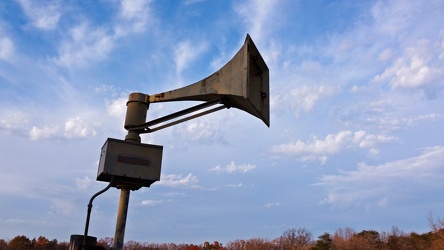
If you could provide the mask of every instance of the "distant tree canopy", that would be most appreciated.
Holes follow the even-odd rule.
[[[21,235],[23,236],[17,236],[8,242],[2,239],[0,241],[0,250],[63,250],[68,249],[68,243],[65,242],[59,243],[55,239],[50,241],[46,237],[42,236],[35,238],[31,241],[28,237]]]
[[[414,232],[408,234],[403,232],[396,227],[392,227],[391,232],[378,232],[374,230],[364,230],[357,232],[347,227],[338,229],[332,234],[326,232],[314,239],[309,231],[304,228],[294,228],[285,230],[281,236],[272,240],[261,238],[252,238],[247,240],[241,239],[234,240],[229,242],[224,246],[216,240],[212,243],[208,242],[198,245],[190,244],[160,243],[143,243],[132,241],[127,242],[124,247],[125,250],[444,250],[444,221],[438,217],[436,218],[430,215],[428,219],[432,231],[423,234],[419,234]],[[8,241],[0,238],[0,250],[68,250],[69,244],[65,242],[58,243],[57,240],[49,240],[43,236],[30,240],[27,236],[15,236],[12,240]],[[106,237],[97,241],[97,249],[112,249],[113,238]]]
[[[23,236],[17,236],[10,241],[8,245],[8,249],[21,250],[27,250],[32,249],[32,244],[31,240],[27,237],[22,235]]]

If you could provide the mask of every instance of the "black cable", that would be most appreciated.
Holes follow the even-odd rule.
[[[86,244],[88,232],[90,219],[90,216],[92,208],[92,203],[95,198],[101,194],[107,191],[112,185],[112,184],[114,177],[112,177],[107,187],[93,195],[90,200],[88,204],[87,216],[86,221],[84,234],[83,238],[82,249],[86,249]]]

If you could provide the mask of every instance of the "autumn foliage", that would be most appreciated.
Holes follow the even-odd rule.
[[[239,239],[231,241],[224,245],[215,240],[213,243],[207,242],[199,245],[191,244],[159,243],[143,243],[132,241],[125,243],[124,249],[129,250],[444,250],[444,220],[430,216],[429,223],[432,230],[428,233],[420,234],[414,232],[410,233],[405,233],[396,227],[387,232],[378,232],[374,230],[363,230],[359,232],[347,227],[338,229],[332,234],[326,232],[314,239],[311,233],[304,228],[292,229],[285,230],[281,236],[275,239],[270,240],[263,238]],[[55,240],[49,240],[42,236],[31,240],[27,237],[22,235],[9,240],[0,239],[0,250],[68,250],[69,244],[65,242],[60,243]],[[97,249],[112,249],[113,238],[103,238],[97,241]]]

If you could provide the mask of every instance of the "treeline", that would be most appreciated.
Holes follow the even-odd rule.
[[[333,234],[325,233],[314,239],[311,233],[304,228],[294,228],[284,231],[282,235],[276,239],[270,240],[263,238],[255,238],[244,240],[237,240],[231,241],[224,245],[216,241],[212,243],[208,242],[199,245],[191,244],[159,243],[143,243],[132,241],[125,243],[124,250],[444,250],[444,220],[437,218],[429,217],[429,223],[432,230],[427,233],[419,234],[414,232],[410,233],[405,233],[394,226],[389,232],[378,232],[374,230],[364,230],[357,232],[350,228],[343,228],[336,230]],[[8,241],[0,239],[0,250],[68,250],[69,246],[67,242],[57,242],[57,240],[49,240],[43,236],[31,240],[25,236],[16,236],[12,240]],[[113,238],[103,238],[98,240],[95,249],[112,249]]]
[[[50,240],[43,236],[38,237],[31,240],[27,237],[23,235],[17,236],[12,239],[13,240],[7,241],[3,239],[0,239],[0,250],[68,250],[69,244],[65,242],[58,243],[56,239]]]
[[[246,240],[239,240],[231,241],[224,245],[216,241],[212,243],[206,242],[200,245],[193,245],[183,244],[177,245],[173,243],[166,244],[142,243],[132,241],[125,243],[125,249],[130,250],[444,250],[444,229],[429,232],[424,234],[410,233],[408,234],[403,232],[394,226],[390,232],[384,232],[380,233],[373,230],[365,230],[357,232],[349,228],[337,229],[334,234],[325,233],[313,240],[312,234],[304,228],[286,230],[280,237],[272,240],[261,238],[254,238]],[[100,245],[105,249],[112,249],[112,238],[98,240],[98,245]]]
[[[334,234],[325,233],[314,240],[310,232],[303,228],[286,230],[280,237],[272,240],[261,238],[254,238],[246,240],[239,240],[231,241],[224,245],[216,241],[212,243],[206,242],[200,245],[188,244],[162,243],[143,243],[132,241],[125,243],[125,250],[380,250],[444,250],[444,229],[433,231],[423,234],[412,233],[406,234],[395,227],[389,232],[385,232],[379,233],[373,230],[364,230],[360,232],[356,232],[349,228],[337,229]],[[42,236],[31,240],[25,236],[17,236],[8,242],[0,238],[0,250],[68,250],[69,244],[65,242],[58,243],[57,240],[49,240]],[[112,249],[113,238],[106,238],[98,240],[96,249]]]

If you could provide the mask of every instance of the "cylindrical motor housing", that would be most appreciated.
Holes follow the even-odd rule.
[[[127,109],[124,127],[128,130],[128,126],[135,125],[141,125],[145,123],[146,121],[147,111],[149,107],[149,96],[145,94],[141,93],[131,93],[128,100],[127,105]]]

